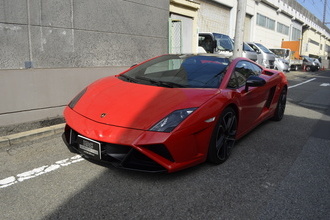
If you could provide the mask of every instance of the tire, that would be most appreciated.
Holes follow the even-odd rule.
[[[232,149],[235,143],[235,139],[237,130],[237,119],[236,112],[232,108],[228,107],[222,113],[219,118],[212,134],[208,151],[208,155],[207,160],[212,163],[216,164],[220,164],[226,161],[230,155]]]
[[[312,69],[311,68],[310,66],[306,66],[305,70],[308,72]]]
[[[284,88],[283,89],[281,92],[279,99],[277,103],[277,106],[273,117],[272,120],[277,121],[279,121],[283,119],[285,109],[286,105],[287,94],[287,90],[288,89]]]

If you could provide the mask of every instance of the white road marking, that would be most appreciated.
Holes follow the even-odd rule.
[[[15,176],[11,176],[4,179],[0,180],[0,188],[4,188],[15,184],[23,181],[29,179],[51,172],[60,168],[64,166],[67,166],[77,162],[83,161],[84,159],[79,155],[78,155],[62,160],[58,161],[51,165],[47,165],[39,167],[29,171],[19,174]]]
[[[319,86],[322,86],[327,87],[325,86],[330,86],[330,83],[323,83]]]
[[[317,78],[313,78],[311,79],[298,84],[287,87],[290,88],[288,89],[293,88],[299,86],[312,81],[316,79]]]

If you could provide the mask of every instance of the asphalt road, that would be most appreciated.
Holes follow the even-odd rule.
[[[280,122],[266,121],[237,143],[229,160],[220,166],[216,166],[205,163],[190,169],[171,174],[151,174],[107,168],[93,164],[69,152],[59,136],[54,136],[31,143],[27,143],[0,150],[0,219],[282,219],[330,219],[330,70],[315,73],[299,72],[291,72],[287,74],[290,84],[287,107],[284,119]]]

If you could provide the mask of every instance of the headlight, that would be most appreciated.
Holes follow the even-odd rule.
[[[150,131],[165,132],[170,132],[173,130],[185,119],[195,110],[198,108],[189,108],[187,109],[177,110],[173,112],[164,118],[156,124],[150,129]]]
[[[86,88],[83,90],[77,95],[75,97],[69,104],[68,106],[72,109],[74,108],[74,107],[80,99],[85,93],[87,90],[87,88]]]

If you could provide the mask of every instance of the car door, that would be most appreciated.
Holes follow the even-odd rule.
[[[249,87],[247,91],[245,89],[245,85],[247,80],[249,76],[259,76],[263,70],[258,66],[246,60],[237,62],[235,69],[232,73],[230,80],[227,87],[232,89],[240,108],[239,123],[238,129],[239,129],[238,133],[245,133],[259,123],[262,113],[268,97],[268,92],[266,91],[264,86],[258,87]]]

